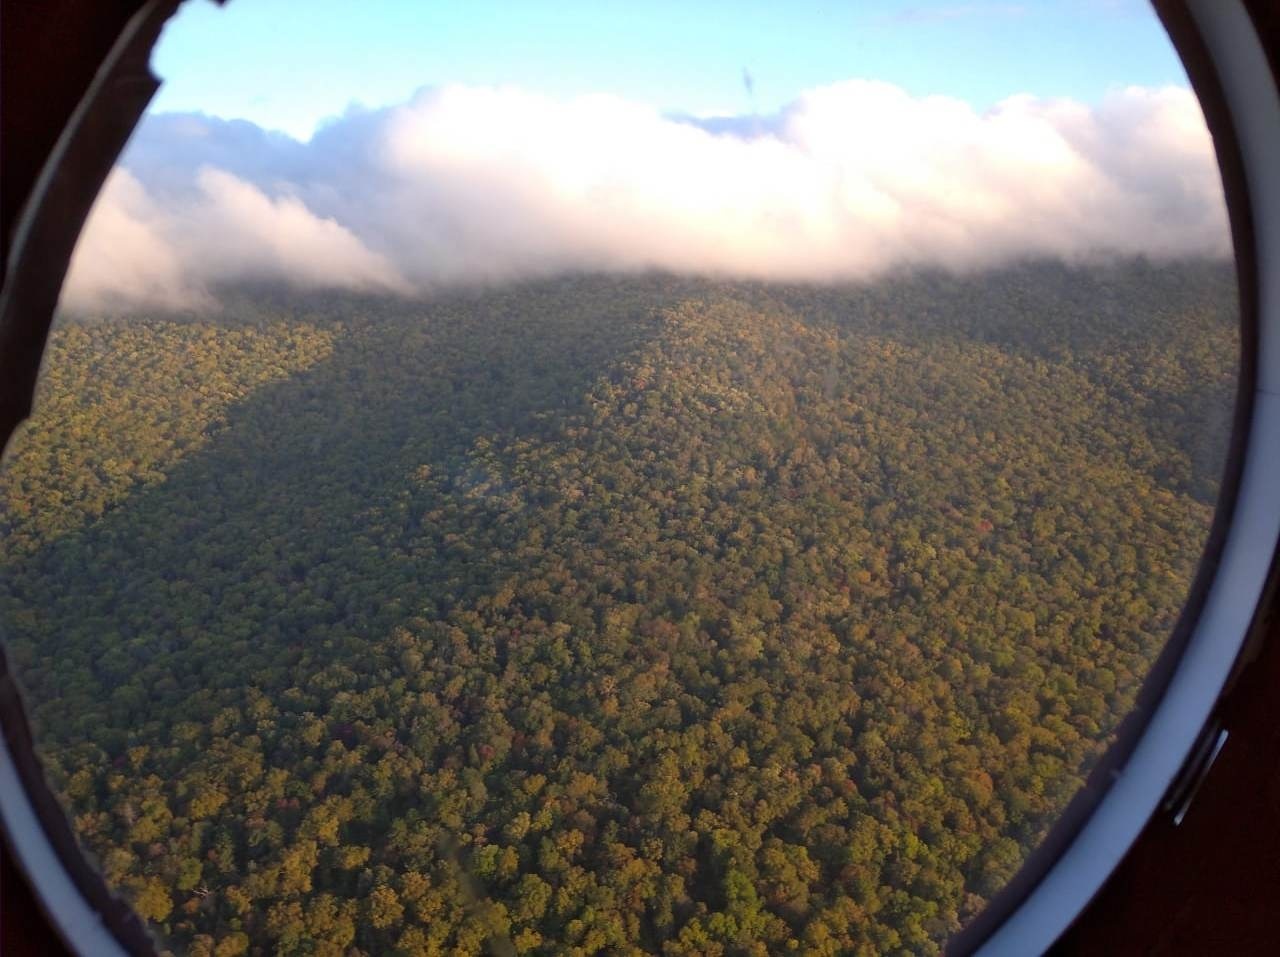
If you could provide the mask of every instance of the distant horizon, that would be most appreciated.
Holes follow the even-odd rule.
[[[231,280],[208,289],[209,299],[189,305],[150,305],[126,299],[87,305],[61,303],[57,315],[73,320],[126,319],[141,315],[159,319],[216,315],[221,311],[235,308],[241,301],[265,298],[304,305],[317,301],[364,303],[395,301],[421,306],[480,298],[507,291],[536,290],[563,283],[614,283],[618,284],[671,283],[731,292],[757,290],[784,292],[811,289],[824,292],[870,290],[932,279],[962,283],[1054,268],[1071,273],[1094,275],[1111,271],[1122,273],[1138,269],[1161,271],[1195,267],[1215,269],[1234,269],[1234,254],[1193,252],[1176,258],[1151,258],[1142,253],[1086,256],[1071,260],[1048,254],[958,269],[937,265],[900,264],[874,276],[852,278],[770,279],[743,275],[700,273],[659,268],[570,270],[538,275],[520,275],[491,280],[464,279],[406,292],[335,287],[297,286],[285,278]]]

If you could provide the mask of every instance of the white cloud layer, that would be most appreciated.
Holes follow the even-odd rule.
[[[851,81],[808,91],[777,116],[694,119],[666,116],[644,105],[603,96],[555,99],[514,88],[444,87],[424,90],[405,105],[346,114],[304,144],[243,122],[163,113],[146,119],[94,209],[72,264],[63,302],[73,308],[201,305],[220,284],[245,279],[281,280],[301,287],[375,289],[410,294],[444,283],[496,280],[574,270],[668,270],[783,279],[863,279],[904,264],[969,269],[1035,255],[1074,259],[1120,253],[1164,257],[1229,254],[1229,234],[1211,143],[1193,93],[1181,88],[1118,90],[1098,105],[1016,96],[983,113],[949,97],[914,97],[887,83]]]

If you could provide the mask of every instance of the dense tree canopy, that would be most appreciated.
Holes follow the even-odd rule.
[[[37,415],[15,440],[0,480],[0,613],[54,779],[99,866],[175,950],[199,954],[485,953],[859,954],[932,952],[1006,882],[1086,777],[1178,617],[1212,514],[1233,393],[1237,349],[1231,269],[1220,263],[1025,266],[964,278],[925,273],[850,288],[584,276],[408,302],[244,292],[217,315],[66,323],[53,338]]]

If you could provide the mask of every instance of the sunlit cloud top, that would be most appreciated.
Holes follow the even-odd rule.
[[[1229,254],[1229,241],[1218,174],[1199,106],[1189,90],[1176,87],[1116,89],[1096,104],[1018,95],[982,111],[957,98],[915,96],[889,83],[855,80],[808,89],[775,114],[689,119],[614,95],[554,96],[519,87],[449,85],[422,90],[407,102],[378,110],[352,110],[304,143],[254,126],[191,114],[149,116],[100,198],[75,257],[63,302],[74,308],[197,305],[210,302],[221,284],[247,279],[283,281],[303,288],[350,288],[412,294],[446,284],[545,275],[567,270],[665,270],[790,280],[860,279],[912,264],[964,270],[1037,255],[1074,259],[1117,254],[1162,257]]]

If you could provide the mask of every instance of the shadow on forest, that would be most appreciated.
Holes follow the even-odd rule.
[[[420,304],[333,298],[300,305],[298,296],[253,295],[230,310],[341,325],[332,356],[300,374],[260,388],[231,411],[228,423],[157,485],[144,488],[90,527],[56,541],[5,574],[14,652],[38,721],[63,746],[91,740],[115,756],[133,739],[155,738],[147,722],[208,721],[230,703],[243,704],[246,686],[275,697],[334,666],[372,677],[393,666],[390,632],[412,618],[443,619],[451,609],[494,591],[514,572],[511,556],[522,532],[521,481],[505,478],[485,439],[514,436],[535,439],[554,424],[542,415],[579,403],[594,381],[659,330],[658,308],[679,298],[736,286],[656,277],[617,279],[596,277],[517,285]],[[998,343],[1005,350],[1052,358],[1069,338],[1074,362],[1103,382],[1123,371],[1089,357],[1107,357],[1127,338],[1146,344],[1168,316],[1230,315],[1229,270],[1224,264],[1150,270],[1127,284],[1100,272],[1081,292],[1076,272],[1043,263],[972,278],[924,275],[857,288],[776,287],[777,299],[806,319],[871,333]],[[1187,409],[1225,408],[1223,401],[1187,403],[1182,380],[1155,380],[1150,429],[1167,431],[1174,446],[1193,449],[1205,440]],[[1220,450],[1199,450],[1204,485],[1216,478]],[[1177,336],[1162,335],[1150,347],[1176,350]]]
[[[92,741],[114,756],[140,735],[154,738],[155,722],[207,721],[252,686],[273,697],[335,663],[356,672],[377,670],[387,634],[410,617],[444,615],[452,604],[491,590],[505,576],[520,522],[510,520],[512,492],[483,453],[488,435],[537,433],[539,414],[579,402],[594,380],[660,328],[655,290],[631,299],[617,294],[616,283],[583,281],[452,300],[440,305],[401,304],[401,315],[346,321],[330,358],[289,379],[262,387],[230,411],[228,424],[159,483],[140,490],[92,526],[56,541],[6,573],[8,595],[20,611],[9,622],[35,720],[61,747]]]
[[[332,356],[239,402],[207,444],[91,526],[58,539],[0,577],[0,604],[57,783],[79,807],[86,837],[129,884],[178,879],[189,853],[204,852],[214,893],[186,900],[178,936],[234,927],[272,938],[299,894],[362,908],[376,874],[438,872],[452,913],[523,901],[517,871],[610,922],[610,941],[656,944],[680,927],[746,939],[770,925],[778,947],[850,902],[866,950],[925,950],[1006,881],[1080,781],[1149,656],[1150,622],[1171,619],[1185,593],[1161,556],[1202,534],[1201,509],[1148,491],[1142,474],[1197,442],[1189,413],[1226,389],[1231,327],[1210,328],[1230,307],[1198,306],[1175,271],[1141,272],[1102,309],[1054,293],[1063,277],[1013,268],[980,280],[927,277],[865,289],[795,288],[757,297],[751,284],[589,279],[518,286],[430,303],[254,301],[248,313],[335,325]],[[637,433],[579,430],[572,414],[603,376]],[[844,419],[830,428],[806,401],[842,368],[848,377]],[[318,848],[307,828],[340,824],[335,805],[352,815],[341,837],[369,868]],[[522,603],[518,556],[532,556],[548,629]],[[500,835],[511,881],[492,883],[500,858],[462,849],[466,833]],[[786,318],[755,337],[715,325],[769,308]],[[557,937],[571,911],[557,908],[519,919]],[[577,508],[588,469],[616,497]],[[699,327],[696,303],[664,320],[658,309],[687,297],[717,304]],[[790,317],[835,329],[801,349]],[[390,950],[393,932],[358,931],[370,953]],[[846,466],[816,450],[858,442]],[[711,476],[692,491],[683,487],[690,462]],[[1189,466],[1176,476],[1187,487],[1212,479]],[[632,399],[651,377],[673,391]],[[578,600],[602,570],[617,580]],[[1037,527],[1042,492],[1057,511]],[[678,493],[653,506],[660,481]],[[643,363],[624,363],[661,337]],[[754,388],[757,403],[727,401]]]

